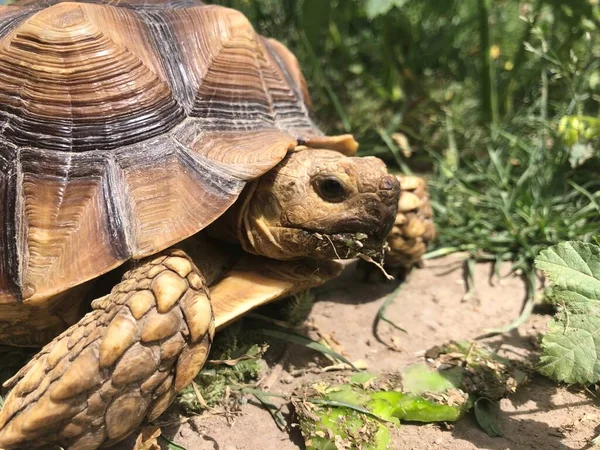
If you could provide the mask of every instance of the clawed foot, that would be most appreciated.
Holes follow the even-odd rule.
[[[181,251],[169,250],[144,262],[124,275],[123,280],[106,296],[93,302],[93,311],[46,346],[36,357],[4,386],[13,387],[0,414],[0,448],[36,448],[48,444],[57,444],[71,450],[91,450],[120,441],[134,431],[144,420],[153,421],[172,403],[177,392],[190,383],[205,362],[214,333],[214,320],[204,279],[186,255]]]

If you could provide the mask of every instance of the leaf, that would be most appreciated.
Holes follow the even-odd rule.
[[[536,267],[545,272],[552,282],[566,290],[572,291],[594,300],[600,300],[600,247],[595,245],[581,242],[569,241],[557,245],[542,251],[536,259]]]
[[[539,372],[555,380],[569,383],[590,384],[600,381],[600,361],[598,356],[600,349],[600,312],[583,314],[572,314],[567,309],[548,324],[549,331],[542,340],[542,353],[538,366]]]
[[[269,400],[269,393],[263,392],[257,390],[253,390],[252,394],[267,410],[271,415],[277,426],[282,431],[286,429],[288,425],[286,420],[277,406]]]
[[[355,374],[350,378],[350,383],[358,385],[365,387],[375,379],[378,376],[369,372],[360,372]]]
[[[402,283],[395,289],[390,293],[381,305],[374,320],[372,327],[373,333],[379,341],[383,343],[379,337],[378,329],[379,327],[379,323],[382,321],[387,323],[397,330],[409,334],[406,330],[398,325],[387,317],[386,313],[388,308],[395,300],[398,296],[399,291],[402,287]]]
[[[447,395],[434,396],[429,398],[430,393],[421,395],[404,395],[398,403],[393,416],[402,420],[427,423],[434,422],[453,422],[459,420],[472,405],[472,404],[467,396],[459,396],[462,391],[454,390],[448,392],[461,401],[449,404]]]
[[[485,330],[487,336],[506,333],[518,328],[528,320],[533,310],[535,302],[535,294],[537,287],[537,275],[535,270],[531,269],[526,272],[527,291],[527,295],[521,311],[520,315],[507,325],[497,328]]]
[[[476,419],[481,428],[491,437],[498,437],[503,435],[498,424],[495,412],[496,406],[492,401],[486,398],[479,398],[474,405],[474,411]]]
[[[307,398],[306,401],[319,405],[335,407],[340,408],[347,408],[352,410],[372,417],[378,420],[385,422],[390,422],[389,419],[378,415],[372,411],[366,408],[364,408],[353,403],[340,401],[323,399],[315,398]]]
[[[421,363],[417,363],[409,366],[402,372],[402,386],[405,391],[415,394],[420,394],[424,392],[431,392],[442,393],[452,389],[459,388],[463,377],[459,374],[450,374],[431,369],[427,364]]]
[[[386,14],[390,10],[395,6],[399,8],[405,4],[407,0],[367,0],[365,8],[366,13],[369,19],[373,19],[378,16]]]
[[[161,435],[161,431],[160,427],[154,426],[148,426],[143,428],[142,428],[138,436],[137,436],[133,450],[162,450],[158,442],[158,439]]]
[[[538,366],[539,372],[553,379],[570,383],[588,384],[600,382],[600,249],[597,245],[578,242],[564,242],[541,252],[536,261],[537,267],[545,272],[554,284],[552,292],[552,302],[560,306],[560,310],[548,326],[548,332],[542,340],[542,353]]]

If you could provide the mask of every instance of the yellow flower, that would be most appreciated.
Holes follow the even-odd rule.
[[[500,47],[496,45],[492,45],[490,49],[490,55],[492,59],[496,59],[500,56],[501,52]]]

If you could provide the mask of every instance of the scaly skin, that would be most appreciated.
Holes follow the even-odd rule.
[[[384,259],[384,268],[387,273],[397,279],[403,279],[413,268],[422,265],[422,257],[425,253],[430,243],[435,237],[436,231],[433,219],[433,211],[429,199],[426,181],[422,178],[414,176],[396,175],[401,185],[400,197],[398,203],[398,211],[392,228],[386,239],[387,243]],[[386,278],[380,268],[364,261],[358,261],[360,277],[371,282],[383,282]]]
[[[13,387],[0,414],[0,447],[8,448],[17,447],[33,448],[52,443],[71,449],[97,448],[100,444],[110,445],[123,439],[136,429],[144,419],[154,420],[169,406],[178,391],[191,382],[204,363],[214,335],[214,320],[204,279],[183,251],[169,250],[142,262],[139,266],[125,274],[121,283],[117,284],[110,294],[93,302],[93,311],[50,343],[5,386]]]
[[[435,226],[433,222],[433,211],[429,199],[426,181],[421,177],[398,175],[401,187],[398,211],[393,227],[387,238],[389,248],[385,256],[385,266],[393,271],[407,271],[419,264],[429,244],[435,237]]]
[[[345,259],[355,257],[359,252],[377,258],[382,256],[384,239],[388,235],[398,208],[399,182],[394,176],[388,175],[385,164],[375,157],[347,157],[336,151],[300,147],[291,153],[276,167],[247,188],[244,198],[239,200],[216,225],[216,233],[222,235],[222,229],[229,229],[230,237],[240,242],[246,251],[282,260],[306,257],[321,259]],[[328,195],[324,191],[325,183],[338,183],[339,195]]]
[[[94,301],[91,312],[50,343],[6,385],[12,389],[0,414],[0,448],[35,448],[48,444],[58,444],[69,450],[92,450],[118,442],[134,431],[144,419],[152,422],[168,407],[179,391],[192,381],[204,364],[213,336],[215,324],[205,278],[214,279],[218,274],[212,269],[218,259],[196,248],[193,261],[184,251],[171,249],[138,263],[108,295]],[[228,215],[213,228],[213,232],[239,241],[245,250],[268,258],[276,265],[274,270],[266,271],[270,264],[257,262],[255,275],[245,266],[234,267],[231,275],[213,288],[222,302],[218,307],[220,324],[225,324],[249,309],[305,286],[319,284],[312,279],[325,281],[338,273],[337,267],[326,264],[328,259],[353,257],[360,253],[379,252],[392,225],[398,205],[399,182],[387,174],[384,164],[375,158],[349,158],[335,151],[299,149],[291,154],[277,167],[252,185]],[[287,263],[271,259],[322,260],[316,265]],[[290,272],[278,269],[277,264],[291,268]]]

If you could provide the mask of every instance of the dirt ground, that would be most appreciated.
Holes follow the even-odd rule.
[[[381,304],[393,288],[392,284],[371,285],[358,282],[354,265],[348,266],[342,277],[318,289],[317,300],[310,318],[322,333],[330,333],[352,361],[366,360],[369,370],[383,372],[400,369],[411,363],[422,360],[424,350],[449,340],[470,339],[481,335],[485,329],[505,325],[517,316],[524,297],[524,283],[516,276],[504,278],[499,286],[491,286],[489,280],[491,265],[483,264],[477,265],[475,293],[470,299],[463,299],[465,291],[460,260],[455,256],[427,262],[426,267],[412,273],[397,294],[397,298],[388,310],[388,317],[408,331],[405,335],[386,324],[380,325],[379,341],[372,333],[372,323]],[[398,449],[414,449],[467,450],[471,449],[514,450],[536,449],[559,450],[590,448],[588,441],[600,432],[600,411],[592,393],[557,386],[541,377],[536,377],[512,397],[501,402],[498,420],[504,437],[489,438],[477,425],[470,415],[451,426],[405,424],[393,434],[393,446]],[[294,449],[303,448],[299,431],[280,432],[268,412],[248,401],[234,417],[225,417],[221,414],[204,414],[190,420],[163,428],[163,434],[188,450],[221,450]],[[300,347],[279,348],[274,346],[268,356],[270,366],[265,371],[271,393],[288,393],[310,376],[292,377],[288,371],[306,366],[315,355]],[[515,358],[524,357],[535,349],[537,333],[543,332],[550,316],[537,313],[519,330],[504,336],[487,339],[502,355]],[[130,444],[122,444],[120,450],[131,450]],[[170,411],[171,417],[177,421],[176,411]],[[285,369],[279,372],[278,364]]]

